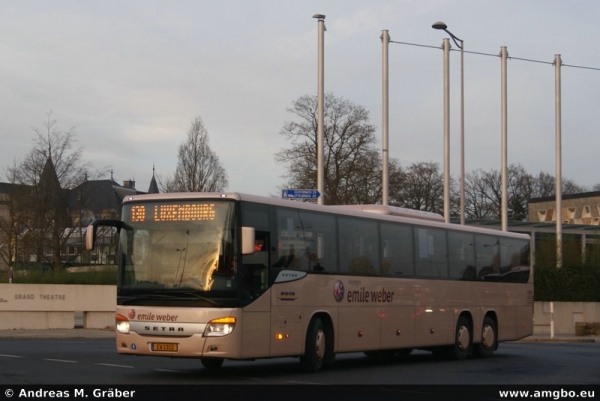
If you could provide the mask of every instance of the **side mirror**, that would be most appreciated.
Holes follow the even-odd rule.
[[[88,252],[89,251],[93,250],[95,245],[96,235],[97,226],[92,224],[89,224],[86,230],[85,237],[85,248]]]
[[[241,251],[243,255],[250,255],[254,253],[255,237],[255,231],[253,227],[241,227]]]

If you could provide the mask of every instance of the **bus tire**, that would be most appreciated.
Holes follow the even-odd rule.
[[[455,339],[454,344],[448,348],[448,358],[452,360],[462,360],[467,358],[471,350],[472,346],[472,329],[470,324],[467,318],[463,316],[460,316],[457,321],[455,333]]]
[[[488,358],[493,355],[494,351],[497,347],[497,334],[496,325],[494,321],[491,317],[487,316],[483,319],[481,341],[480,343],[475,344],[473,351],[474,355],[481,358]]]
[[[200,360],[205,369],[216,369],[220,368],[223,364],[224,360],[223,358],[200,358]]]
[[[327,339],[326,338],[326,332],[323,324],[320,318],[316,317],[310,323],[307,332],[305,348],[305,352],[303,356],[301,356],[300,361],[305,371],[312,373],[316,373],[322,368],[325,357]]]

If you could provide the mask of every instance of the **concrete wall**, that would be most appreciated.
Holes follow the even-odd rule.
[[[0,330],[17,329],[75,328],[75,312],[83,312],[83,324],[85,328],[104,328],[115,325],[116,295],[116,287],[108,285],[55,285],[33,284],[0,284]]]
[[[578,322],[600,322],[600,302],[593,303],[593,302],[586,303],[580,302],[554,302],[554,330],[555,334],[564,334],[575,335],[575,324]],[[550,306],[550,302],[535,302],[534,307],[534,334],[545,334],[550,333],[550,325],[551,319]]]

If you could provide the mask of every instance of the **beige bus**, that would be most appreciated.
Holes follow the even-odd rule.
[[[296,356],[307,371],[314,372],[333,362],[336,353],[363,352],[368,356],[388,359],[421,348],[456,360],[469,356],[490,357],[501,341],[516,340],[533,334],[533,273],[530,264],[530,238],[526,235],[445,223],[437,214],[378,205],[327,206],[233,193],[187,193],[130,196],[123,201],[122,221],[96,220],[89,226],[86,238],[88,249],[93,249],[98,226],[114,226],[119,230],[118,275],[116,323],[116,347],[119,354],[198,358],[205,368],[219,368],[225,359],[240,360]]]

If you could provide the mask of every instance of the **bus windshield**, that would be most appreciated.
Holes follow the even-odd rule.
[[[235,204],[230,201],[181,201],[165,202],[158,202],[132,203],[124,205],[123,220],[129,226],[120,232],[120,249],[118,295],[151,298],[187,300],[202,300],[209,301],[213,298],[237,298],[238,291],[236,273]]]

